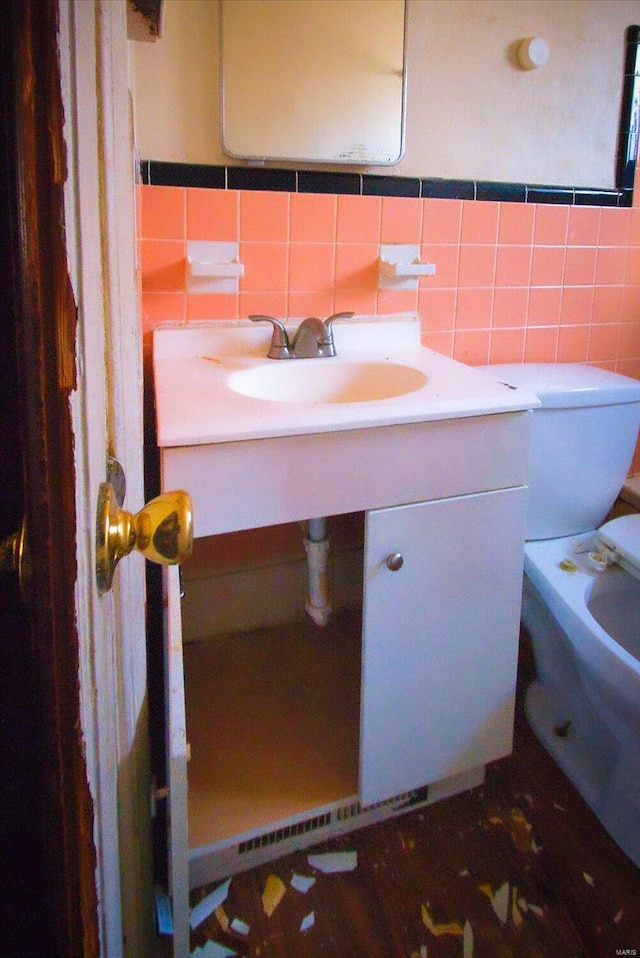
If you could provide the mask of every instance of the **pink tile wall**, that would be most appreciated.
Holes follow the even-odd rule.
[[[363,315],[417,311],[421,317],[423,344],[468,363],[538,361],[589,362],[640,378],[640,208],[624,209],[431,199],[217,190],[173,187],[141,186],[140,251],[143,326],[147,342],[152,329],[161,322],[245,317],[256,311],[291,320],[349,309]],[[237,294],[187,294],[185,286],[186,239],[238,241],[245,270]],[[417,291],[377,290],[377,262],[379,243],[420,243],[422,259],[436,263],[436,276],[421,278]]]

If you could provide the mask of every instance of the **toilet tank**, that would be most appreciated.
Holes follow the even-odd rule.
[[[512,386],[526,389],[539,397],[541,404],[533,413],[528,512],[526,539],[543,539],[578,534],[595,529],[603,522],[627,475],[633,456],[640,423],[640,381],[591,366],[579,364],[504,364],[488,366],[487,370],[499,380]]]

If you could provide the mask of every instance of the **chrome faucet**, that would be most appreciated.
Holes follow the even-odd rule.
[[[248,316],[250,320],[256,322],[264,321],[269,322],[273,325],[273,332],[267,358],[278,359],[311,358],[331,357],[336,355],[333,333],[333,322],[337,319],[348,319],[353,317],[354,312],[342,312],[334,314],[323,321],[316,317],[309,317],[301,322],[291,341],[283,323],[275,318],[261,314]]]

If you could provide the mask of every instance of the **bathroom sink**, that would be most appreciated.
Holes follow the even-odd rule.
[[[408,365],[385,361],[341,362],[338,358],[304,360],[286,360],[233,373],[229,376],[228,385],[234,392],[259,400],[286,403],[356,403],[378,401],[402,396],[420,389],[426,385],[427,377],[423,372]]]
[[[335,325],[335,357],[275,360],[267,357],[272,331],[249,320],[163,325],[154,331],[154,366],[158,445],[162,448],[162,483],[165,488],[187,488],[193,498],[198,537],[331,515],[369,510],[521,484],[526,480],[530,411],[540,400],[523,390],[510,388],[488,374],[422,347],[417,316],[357,318]],[[509,447],[509,455],[486,453]]]
[[[417,316],[354,319],[335,326],[336,357],[274,360],[267,357],[272,331],[249,321],[218,321],[171,326],[165,323],[154,332],[154,363],[158,420],[159,446],[183,446],[269,439],[286,436],[306,436],[483,415],[531,408],[539,402],[523,390],[512,390],[487,374],[422,347]]]

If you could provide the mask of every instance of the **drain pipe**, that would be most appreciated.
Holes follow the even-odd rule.
[[[315,624],[322,627],[328,624],[332,609],[328,581],[328,563],[329,539],[327,533],[327,517],[313,518],[308,521],[307,535],[304,539],[304,544],[307,555],[309,586],[309,595],[305,605],[305,609]]]

